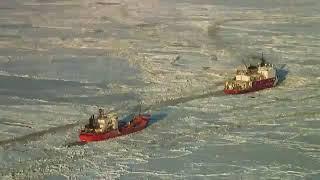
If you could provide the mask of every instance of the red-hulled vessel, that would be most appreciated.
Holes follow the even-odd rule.
[[[236,72],[236,76],[231,80],[225,82],[225,86],[224,91],[225,94],[241,94],[260,90],[273,87],[277,84],[278,80],[276,73],[276,70],[272,64],[267,64],[264,59],[262,54],[261,63],[256,66],[251,65],[244,70],[237,70]]]
[[[81,129],[80,132],[79,139],[80,137],[81,142],[86,142],[106,140],[112,138],[125,135],[139,131],[147,127],[148,124],[150,119],[150,115],[141,115],[141,114],[134,116],[132,120],[128,122],[122,121],[118,122],[118,118],[116,114],[113,113],[105,114],[102,109],[99,109],[99,114],[97,118],[95,118],[93,114],[89,120],[89,124],[85,125],[85,128]]]

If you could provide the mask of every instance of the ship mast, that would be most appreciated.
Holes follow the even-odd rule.
[[[243,58],[242,61],[242,62],[246,69],[248,69],[248,67]]]
[[[266,64],[263,54],[263,53],[262,51],[261,62],[260,66],[265,66]]]
[[[139,117],[141,114],[141,109],[142,103],[140,101],[139,108]]]

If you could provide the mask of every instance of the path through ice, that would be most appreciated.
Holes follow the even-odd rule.
[[[65,179],[69,178],[88,179],[281,179],[320,179],[320,164],[319,139],[320,135],[319,46],[319,2],[315,0],[299,1],[279,0],[272,1],[226,0],[222,1],[192,0],[187,1],[129,0],[114,1],[102,0],[48,0],[1,0],[0,6],[0,174],[6,179]],[[151,125],[142,132],[108,141],[79,145],[74,144],[79,129],[98,106],[117,111],[123,119],[135,113],[140,100],[144,105],[143,109],[153,114]],[[221,93],[223,81],[234,73],[234,68],[242,64],[242,59],[255,63],[250,57],[259,56],[263,51],[267,59],[281,67],[282,82],[275,88],[245,95],[225,96]]]

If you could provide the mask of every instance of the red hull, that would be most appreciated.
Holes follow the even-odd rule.
[[[139,131],[140,131],[147,127],[148,124],[150,119],[150,115],[138,115],[140,116],[135,116],[130,125],[124,122],[119,122],[119,131],[115,130],[103,133],[94,133],[80,132],[79,139],[83,142],[100,141],[105,140],[116,137],[125,135]]]
[[[270,79],[259,80],[261,81],[256,81],[252,82],[252,87],[248,89],[241,89],[243,90],[235,89],[224,89],[224,93],[227,94],[242,94],[250,92],[252,92],[268,88],[274,87],[276,84],[277,79],[275,78],[268,78]]]

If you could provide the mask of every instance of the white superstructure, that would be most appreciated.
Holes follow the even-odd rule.
[[[276,77],[276,72],[273,66],[272,65],[269,65],[265,66],[259,66],[258,69],[258,73],[264,76],[266,80],[267,79]]]
[[[250,76],[246,75],[241,75],[243,74],[239,75],[236,75],[236,80],[239,81],[246,81],[246,82],[250,81]]]
[[[118,128],[118,117],[116,113],[110,113],[106,114],[101,110],[99,115],[96,121],[97,125],[95,131],[98,132],[103,132],[111,130],[117,130]]]

